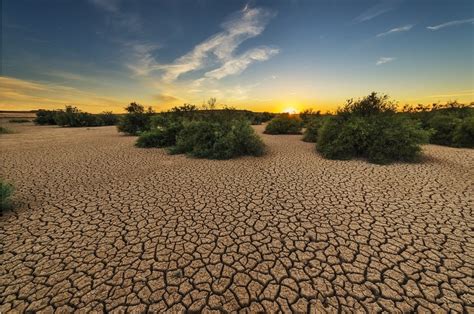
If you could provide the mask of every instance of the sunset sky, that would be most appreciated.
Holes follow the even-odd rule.
[[[185,0],[7,0],[2,2],[2,41],[0,83],[0,110],[51,109],[71,104],[90,112],[112,111],[121,112],[127,103],[135,101],[159,111],[187,102],[200,105],[210,97],[216,97],[219,104],[257,111],[281,111],[287,108],[333,110],[348,98],[365,96],[372,91],[387,93],[401,104],[433,103],[456,99],[461,102],[474,102],[474,1],[470,0],[410,0],[362,1],[346,0],[229,1]]]

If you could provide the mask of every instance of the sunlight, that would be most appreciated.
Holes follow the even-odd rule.
[[[285,113],[292,114],[296,114],[297,112],[297,110],[293,107],[288,107],[282,111]]]

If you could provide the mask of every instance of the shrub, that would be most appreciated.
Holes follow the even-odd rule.
[[[303,141],[308,142],[316,142],[318,137],[318,133],[320,129],[323,125],[324,123],[324,119],[319,117],[318,118],[314,117],[313,118],[308,120],[305,124],[306,129],[305,129],[303,137]]]
[[[13,193],[13,187],[11,184],[4,182],[1,178],[0,181],[0,212],[2,212],[5,210],[10,208],[11,204],[10,198],[12,193]]]
[[[142,132],[150,130],[151,127],[150,122],[150,118],[154,113],[151,107],[146,112],[143,106],[136,103],[132,103],[125,108],[127,115],[122,116],[117,126],[119,132],[126,133],[132,135],[137,135]]]
[[[27,119],[26,119],[12,119],[8,121],[11,123],[26,123],[31,121]]]
[[[459,123],[453,133],[453,141],[455,145],[459,147],[474,148],[474,116],[472,116],[464,119]]]
[[[349,100],[344,108],[338,110],[338,115],[327,120],[319,131],[316,148],[324,157],[332,159],[348,159],[360,157],[367,158],[369,162],[381,164],[385,164],[394,161],[416,161],[421,151],[420,145],[428,140],[430,132],[423,130],[417,122],[396,114],[392,103],[388,101],[387,95],[380,97],[373,93],[358,101]]]
[[[103,112],[97,115],[97,117],[98,121],[100,125],[107,126],[116,125],[118,121],[118,119],[117,115],[116,115],[111,112]]]
[[[8,134],[13,133],[10,129],[0,126],[0,134]]]
[[[267,125],[264,133],[269,134],[301,134],[302,125],[302,121],[298,116],[286,114],[282,114],[277,117],[273,118]]]
[[[307,109],[305,110],[300,112],[299,115],[299,116],[303,122],[303,124],[306,128],[307,126],[307,124],[314,120],[316,118],[321,116],[321,110],[315,111],[312,109]]]
[[[182,123],[170,123],[165,126],[160,127],[152,130],[141,133],[135,145],[138,147],[146,148],[149,147],[165,147],[174,146],[176,143],[176,138],[178,134],[183,128]]]
[[[36,112],[36,118],[33,120],[35,124],[42,125],[55,125],[57,124],[55,118],[56,112],[58,111],[54,110],[47,110],[41,109]]]
[[[71,106],[66,106],[64,110],[60,110],[56,111],[55,118],[56,124],[60,126],[75,127],[98,126],[102,125],[97,116],[90,113],[80,111],[77,107]]]
[[[183,128],[179,133],[176,139],[176,145],[169,151],[174,154],[185,153],[198,158],[221,159],[226,159],[246,155],[259,156],[264,153],[264,144],[251,127],[247,121],[241,120],[236,120],[225,122],[215,122],[202,120],[200,121],[191,121],[183,124]]]
[[[435,114],[428,122],[428,127],[432,129],[433,133],[431,137],[430,142],[434,144],[453,146],[454,144],[453,139],[455,131],[458,126],[462,120],[454,116],[446,114]]]

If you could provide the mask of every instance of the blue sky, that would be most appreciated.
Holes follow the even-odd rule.
[[[299,110],[310,107],[323,110],[334,109],[348,98],[363,96],[372,91],[386,92],[401,103],[429,103],[457,99],[464,102],[474,101],[474,1],[443,1],[388,0],[364,1],[335,0],[317,1],[242,1],[62,0],[16,0],[2,2],[2,70],[0,78],[0,109],[58,108],[70,103],[92,113],[110,109],[119,113],[128,102],[135,101],[163,110],[185,102],[200,104],[210,97],[217,97],[219,103],[254,110],[280,111],[290,107]]]

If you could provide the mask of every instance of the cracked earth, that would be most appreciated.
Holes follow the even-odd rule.
[[[15,209],[0,216],[0,312],[114,312],[212,311],[319,312],[474,312],[474,231],[473,204],[474,150],[458,149],[429,145],[424,147],[425,161],[419,164],[372,165],[362,161],[334,161],[321,159],[311,144],[302,142],[299,136],[262,136],[270,151],[261,158],[248,157],[225,161],[214,161],[167,155],[163,149],[138,149],[133,146],[135,138],[119,135],[114,127],[72,129],[19,125],[11,127],[19,132],[0,137],[1,176],[16,185]]]

